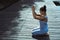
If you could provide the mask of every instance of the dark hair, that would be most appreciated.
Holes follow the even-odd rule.
[[[39,11],[45,11],[46,13],[46,5],[45,5],[39,9],[41,10]]]

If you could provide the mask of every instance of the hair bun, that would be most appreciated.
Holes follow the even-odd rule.
[[[46,5],[45,5],[39,9],[42,11],[45,11],[46,13]]]
[[[44,5],[44,9],[46,9],[46,5]]]

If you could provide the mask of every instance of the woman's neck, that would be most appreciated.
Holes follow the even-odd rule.
[[[41,14],[42,16],[46,16],[46,14]]]

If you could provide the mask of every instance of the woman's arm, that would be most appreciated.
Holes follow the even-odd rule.
[[[36,18],[36,14],[37,15],[35,11],[35,7],[33,5],[32,8],[32,13],[34,18]]]
[[[42,16],[40,14],[36,14],[35,9],[34,5],[33,7],[32,5],[32,13],[34,18],[36,19],[36,16]]]
[[[33,7],[32,5],[32,13],[34,18],[39,20],[48,21],[46,20],[48,19],[43,16],[39,14],[36,14],[35,9],[34,5]]]
[[[46,16],[39,15],[41,16],[36,16],[36,18],[35,19],[47,22],[48,20],[48,19],[44,17]]]

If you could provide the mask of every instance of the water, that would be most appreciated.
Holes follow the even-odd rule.
[[[8,16],[6,15],[8,17],[12,18],[13,17],[14,17],[13,20],[11,22],[14,23],[12,25],[15,25],[14,27],[13,26],[9,26],[13,28],[10,28],[10,30],[8,30],[4,33],[5,36],[2,37],[3,40],[36,40],[36,39],[32,38],[32,34],[31,33],[32,32],[33,28],[39,27],[39,21],[33,18],[33,16],[32,16],[31,6],[30,7],[28,6],[28,8],[24,8],[22,10],[18,10],[20,8],[20,6],[18,7],[18,6],[16,6],[14,7],[14,6],[12,6],[8,8],[6,10],[4,10],[4,13],[7,13],[8,14],[9,13],[10,16]],[[50,39],[50,40],[60,40],[59,36],[60,37],[60,32],[59,31],[60,31],[60,27],[59,26],[60,26],[60,18],[59,18],[60,16],[59,16],[60,14],[59,13],[60,13],[60,9],[59,9],[60,8],[54,5],[54,3],[52,1],[51,2],[35,2],[34,6],[35,5],[36,8],[36,13],[39,13],[39,8],[42,7],[43,5],[46,5],[47,6],[48,26],[49,26],[49,39],[48,40]],[[41,40],[46,40],[43,38]],[[19,3],[17,3],[15,5],[19,4]],[[11,17],[11,15],[15,15]],[[10,9],[10,8],[13,8],[13,9]],[[8,22],[9,24],[10,22]],[[15,23],[17,23],[16,25]],[[6,23],[5,25],[7,25]],[[18,9],[15,8],[18,8]],[[13,10],[15,10],[13,11]],[[14,14],[14,13],[16,13]],[[58,8],[58,9],[57,9]],[[18,11],[17,11],[18,10]],[[1,13],[1,12],[0,12]],[[4,21],[5,22],[5,21]],[[7,21],[6,21],[7,22]],[[40,39],[39,40],[40,40]]]

